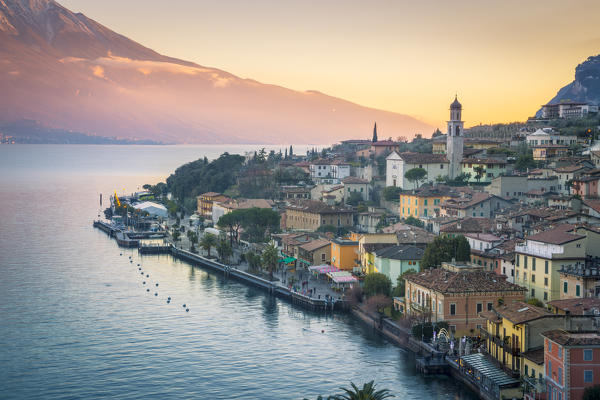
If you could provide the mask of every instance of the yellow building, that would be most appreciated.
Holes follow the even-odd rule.
[[[346,270],[351,271],[360,267],[360,262],[358,252],[358,242],[353,240],[336,238],[331,240],[331,264],[342,270]]]
[[[415,218],[423,218],[434,217],[440,214],[441,206],[445,201],[451,197],[448,192],[441,187],[435,186],[433,187],[426,187],[410,191],[403,191],[400,195],[399,214],[401,218],[407,218],[411,216]]]
[[[593,326],[593,316],[570,316],[554,314],[542,308],[519,301],[515,301],[493,307],[491,311],[485,311],[479,314],[486,319],[486,329],[481,329],[482,338],[486,340],[486,351],[502,366],[522,376],[534,377],[539,380],[544,377],[543,353],[544,345],[543,339],[540,333],[554,329],[571,329],[578,326],[582,329],[587,329]]]
[[[361,267],[363,272],[366,273],[379,272],[375,269],[374,262],[374,251],[386,247],[399,244],[397,233],[375,233],[373,234],[351,234],[350,239],[358,242],[358,253]]]
[[[197,197],[197,212],[202,216],[207,219],[212,219],[213,209],[213,204],[217,202],[223,202],[229,199],[228,197],[222,194],[214,192],[206,192]]]
[[[590,234],[589,240],[586,235],[577,233],[572,225],[565,224],[550,230],[535,234],[527,237],[525,243],[517,244],[515,248],[515,283],[528,288],[528,298],[536,298],[544,302],[560,299],[560,276],[559,271],[564,268],[568,268],[585,262],[586,252],[586,243],[591,239],[596,238],[597,234],[583,230],[579,232]]]

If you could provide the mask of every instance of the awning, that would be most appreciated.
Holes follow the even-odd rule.
[[[332,265],[322,265],[318,266],[313,266],[309,267],[309,270],[315,272],[319,274],[326,274],[330,272],[336,272],[340,271],[338,268]]]
[[[278,260],[280,261],[278,262],[282,262],[287,264],[292,262],[296,261],[296,258],[292,257],[287,257],[283,259]]]
[[[479,374],[500,387],[517,385],[520,382],[508,375],[498,367],[485,358],[483,354],[479,353],[475,353],[470,355],[462,356],[461,359],[464,362],[470,367],[477,371]]]

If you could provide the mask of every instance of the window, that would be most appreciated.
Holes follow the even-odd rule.
[[[532,256],[532,271],[535,271],[536,269],[536,258],[533,258]]]
[[[492,302],[488,302],[487,305],[487,310],[490,311],[492,310],[493,304]]]
[[[531,282],[534,283],[535,283],[535,276],[533,273],[531,276]]]
[[[450,315],[456,315],[456,305],[457,304],[454,303],[450,304]]]
[[[526,377],[527,376],[529,376],[528,365],[525,365],[525,369],[524,369]]]
[[[558,358],[562,358],[562,348],[560,345],[558,348]]]
[[[580,292],[580,286],[578,283],[576,286],[576,296],[579,297],[581,293]]]
[[[548,278],[546,277],[544,277],[544,286],[548,286]]]
[[[532,288],[531,291],[531,297],[535,297],[535,289]]]
[[[560,367],[558,367],[558,382],[561,386],[562,384],[562,368]]]
[[[549,272],[549,264],[548,260],[545,260],[545,274],[548,274]]]
[[[592,361],[593,359],[593,350],[591,349],[585,349],[584,352],[584,361]]]
[[[321,259],[322,261],[326,261],[326,254],[324,253],[321,254]]]
[[[563,282],[563,292],[566,293],[568,292],[568,282],[564,281],[566,282]]]
[[[440,169],[443,169],[444,168],[444,164],[440,164]]]
[[[523,281],[526,282],[527,280],[527,274],[525,271],[523,274]]]
[[[552,363],[549,359],[548,361],[547,368],[547,376],[551,376],[552,372]],[[549,351],[551,351],[551,344],[549,341]]]
[[[527,256],[522,257],[524,258],[524,264],[523,268],[526,269],[528,268],[528,260]]]
[[[547,301],[548,299],[548,292],[545,291],[544,294],[544,301]]]
[[[519,266],[520,266],[520,255],[517,255],[516,260],[516,265]]]
[[[428,199],[424,199],[424,205],[427,206],[428,204]]]
[[[479,313],[483,311],[483,307],[482,303],[477,303],[476,306],[476,312]]]
[[[591,370],[584,370],[584,383],[592,383],[593,381],[593,371]]]
[[[456,325],[449,325],[450,330],[452,333],[456,333]]]

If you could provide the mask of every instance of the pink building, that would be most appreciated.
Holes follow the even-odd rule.
[[[581,400],[586,387],[600,384],[600,331],[577,331],[551,330],[541,334],[544,339],[544,356],[546,379],[547,400]]]

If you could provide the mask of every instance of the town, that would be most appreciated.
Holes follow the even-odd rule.
[[[522,123],[464,127],[462,104],[456,96],[450,105],[446,134],[437,130],[429,139],[419,134],[411,141],[378,137],[385,128],[374,125],[371,139],[343,141],[331,147],[296,155],[292,146],[281,152],[259,150],[242,156],[225,153],[216,160],[201,159],[178,168],[164,183],[143,186],[145,190],[126,197],[115,192],[106,213],[122,245],[140,246],[140,251],[169,248],[275,283],[301,299],[314,299],[349,310],[394,341],[416,353],[419,370],[424,373],[447,373],[462,381],[483,399],[582,399],[585,390],[600,384],[600,152],[598,107],[586,103],[566,102],[543,105],[539,116]],[[149,233],[138,241],[131,229]]]

